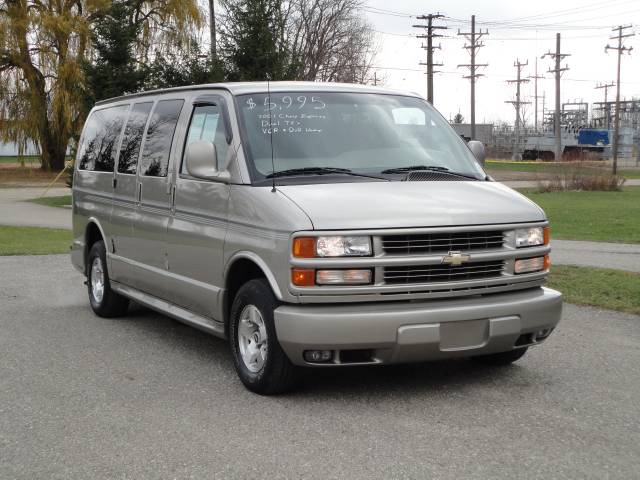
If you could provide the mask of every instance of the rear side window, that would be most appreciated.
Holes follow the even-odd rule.
[[[220,107],[216,105],[207,105],[205,106],[199,106],[194,109],[187,137],[187,145],[199,141],[205,140],[215,144],[219,161],[221,161],[226,157],[228,148],[226,137],[225,123],[220,112]],[[186,162],[183,160],[180,172],[183,174],[188,174],[186,167]]]
[[[121,106],[112,107],[94,111],[88,119],[85,127],[83,139],[79,154],[79,169],[85,170],[107,172],[113,172],[120,136],[128,107],[128,105],[119,105]]]
[[[129,174],[135,174],[137,168],[139,153],[145,126],[153,104],[152,102],[135,104],[133,107],[126,125],[117,168],[118,173]]]
[[[169,158],[171,147],[176,126],[184,101],[182,100],[165,100],[157,103],[150,120],[144,144],[141,160],[141,175],[150,176],[163,177],[167,176]]]

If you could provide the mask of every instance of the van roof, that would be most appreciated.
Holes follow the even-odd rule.
[[[269,88],[271,92],[307,91],[369,93],[387,94],[420,97],[417,93],[389,89],[381,87],[347,83],[289,81],[270,82]],[[214,89],[223,89],[228,91],[233,95],[267,93],[268,87],[266,80],[258,82],[232,82],[195,85],[153,90],[113,98],[99,101],[95,105],[102,105],[113,102],[133,98],[175,92]]]

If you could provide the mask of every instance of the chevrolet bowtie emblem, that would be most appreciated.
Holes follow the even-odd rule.
[[[447,255],[442,258],[442,263],[454,266],[458,266],[464,263],[469,262],[471,257],[467,254],[463,254],[459,251],[449,251]]]

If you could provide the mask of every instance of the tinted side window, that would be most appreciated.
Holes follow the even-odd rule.
[[[112,172],[114,167],[118,144],[124,121],[128,105],[123,105],[94,111],[88,120],[85,128],[83,141],[79,153],[79,168],[85,170]]]
[[[163,177],[167,175],[169,157],[173,138],[178,119],[184,102],[183,100],[165,100],[157,103],[151,118],[147,131],[145,142],[141,159],[141,175]]]
[[[187,137],[187,145],[198,141],[205,140],[214,143],[216,147],[218,160],[221,161],[226,157],[228,148],[226,138],[224,121],[220,113],[220,107],[211,105],[199,106],[194,109]],[[183,174],[188,174],[186,167],[186,162],[183,160],[180,172]]]
[[[137,168],[139,153],[145,126],[153,104],[151,101],[147,103],[140,103],[134,105],[126,125],[118,163],[117,171],[120,173],[131,174],[135,174]]]

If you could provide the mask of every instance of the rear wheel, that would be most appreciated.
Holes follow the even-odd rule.
[[[281,348],[276,336],[274,321],[274,311],[279,304],[270,287],[264,279],[254,279],[243,285],[238,292],[231,307],[230,328],[229,334],[235,368],[240,379],[247,389],[256,393],[266,395],[281,393],[290,389],[294,385],[296,377],[296,369]]]
[[[106,249],[103,241],[98,241],[93,244],[89,253],[87,261],[87,283],[90,302],[92,309],[98,316],[108,318],[118,317],[126,314],[129,304],[129,300],[115,292],[111,288],[106,260]]]
[[[508,365],[518,360],[524,356],[528,349],[524,347],[505,352],[480,356],[472,357],[473,360],[487,365],[500,366]]]

